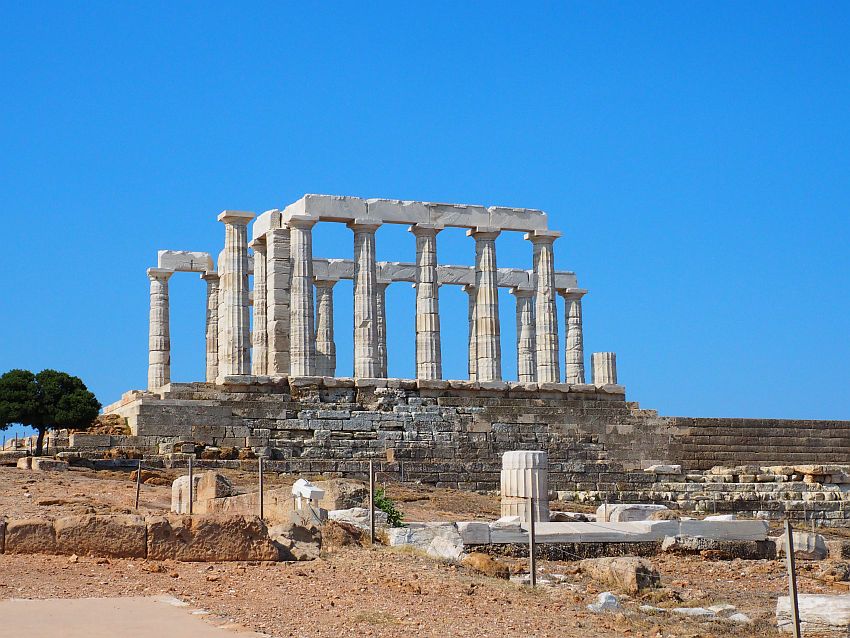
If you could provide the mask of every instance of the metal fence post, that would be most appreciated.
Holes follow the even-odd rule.
[[[194,486],[193,485],[193,459],[191,456],[188,461],[189,481],[189,515],[193,515]]]
[[[786,560],[788,572],[789,598],[793,628],[794,638],[801,638],[801,633],[798,604],[795,568],[795,562],[793,538],[793,534],[790,520],[786,519],[785,522],[786,547]]]
[[[536,562],[535,545],[536,541],[535,518],[535,498],[530,496],[530,506],[531,512],[529,518],[529,561],[530,583],[532,587],[536,587]]]
[[[141,478],[142,466],[142,462],[143,461],[139,460],[138,464],[136,484],[135,495],[135,502],[134,507],[137,511],[139,507],[140,493]]]
[[[259,471],[259,516],[262,521],[264,518],[264,458],[261,456],[259,459],[258,467]]]
[[[373,546],[375,543],[375,517],[374,494],[375,491],[374,486],[374,473],[373,460],[369,459],[369,501],[370,523],[370,541]]]

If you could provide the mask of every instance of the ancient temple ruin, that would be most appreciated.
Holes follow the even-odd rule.
[[[516,297],[517,355],[518,382],[585,384],[581,304],[586,290],[579,288],[575,273],[554,271],[554,242],[561,234],[548,228],[546,213],[538,210],[315,195],[307,195],[284,209],[266,211],[252,223],[252,240],[248,242],[248,224],[255,218],[251,212],[223,211],[217,219],[225,226],[225,242],[216,267],[209,253],[160,250],[157,267],[147,270],[151,285],[150,338],[148,389],[152,392],[170,383],[168,279],[176,271],[199,272],[207,284],[206,381],[211,383],[259,378],[351,376],[358,379],[387,378],[387,357],[385,291],[391,283],[408,282],[416,287],[416,379],[442,380],[439,291],[442,285],[460,285],[469,297],[468,380],[482,382],[502,382],[498,288],[507,288]],[[354,373],[337,374],[333,311],[334,283],[345,278],[354,282]],[[319,222],[345,223],[353,232],[354,260],[318,259],[312,253],[312,228]],[[377,262],[374,235],[381,224],[404,224],[417,238],[414,263]],[[464,227],[475,242],[475,267],[438,264],[438,233],[445,227]],[[529,243],[529,270],[498,268],[495,241],[500,232],[521,232]],[[565,365],[562,379],[556,294],[565,298]],[[616,384],[616,377],[607,375],[593,383]],[[249,275],[253,275],[253,290],[249,290]],[[251,307],[253,311],[253,334],[250,330]]]
[[[200,462],[212,467],[239,465],[231,451],[240,449],[240,460],[264,456],[271,471],[364,476],[370,460],[378,462],[382,474],[445,487],[489,491],[499,486],[502,453],[514,450],[545,450],[548,454],[549,488],[572,498],[596,501],[675,501],[680,508],[697,508],[711,502],[766,517],[822,517],[839,522],[850,518],[850,502],[840,497],[850,476],[836,465],[850,462],[850,421],[663,417],[626,399],[626,389],[618,383],[614,353],[592,352],[590,379],[585,374],[582,327],[582,290],[574,273],[555,271],[553,253],[559,233],[549,228],[546,214],[537,210],[309,195],[284,208],[259,215],[227,210],[217,217],[225,229],[224,249],[215,261],[208,253],[160,251],[156,267],[150,269],[149,387],[128,392],[104,411],[122,418],[131,435],[71,435],[66,450],[91,457],[130,448],[170,465],[185,463],[204,449]],[[207,283],[206,380],[189,383],[171,383],[168,280],[177,271],[197,272]],[[396,281],[415,285],[416,344],[415,379],[387,378],[386,321],[385,290]],[[462,380],[443,378],[439,287],[460,285],[468,295],[468,376]],[[375,230],[384,224],[405,224],[415,236],[415,259],[409,263],[379,262],[376,257]],[[312,228],[326,222],[346,223],[353,232],[353,261],[312,253]],[[445,227],[462,227],[475,242],[475,267],[448,265],[439,262],[439,232]],[[528,270],[499,268],[495,237],[510,231],[523,233],[529,244]],[[516,353],[501,353],[498,288],[509,288],[516,300]],[[353,281],[354,306],[352,326],[334,326],[334,284],[342,279]],[[337,369],[335,336],[341,328],[354,330],[353,371]],[[518,379],[502,379],[503,356],[517,356]],[[556,308],[557,294],[567,301],[561,323]]]

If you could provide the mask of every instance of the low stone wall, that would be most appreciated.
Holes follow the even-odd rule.
[[[269,536],[266,526],[259,518],[244,516],[163,516],[144,517],[133,515],[84,515],[59,518],[55,520],[34,519],[0,520],[0,553],[27,554],[83,555],[111,558],[146,558],[152,560],[207,561],[280,561],[279,549]]]

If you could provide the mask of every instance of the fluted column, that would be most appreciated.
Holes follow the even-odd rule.
[[[499,230],[478,228],[467,233],[475,239],[476,251],[475,274],[475,284],[477,289],[475,314],[477,370],[476,379],[480,381],[492,381],[501,380],[501,361],[497,271],[495,241],[499,234]]]
[[[291,270],[290,247],[290,230],[287,228],[271,229],[266,234],[266,290],[267,312],[267,336],[268,344],[267,367],[268,375],[288,375],[290,371],[290,288]]]
[[[380,365],[380,377],[385,379],[388,375],[388,360],[386,319],[386,301],[385,294],[389,283],[384,283],[378,282],[376,286],[377,332],[378,350],[378,354]]]
[[[219,359],[218,372],[219,376],[230,375],[250,375],[250,324],[248,268],[247,223],[255,217],[253,213],[237,211],[223,211],[217,219],[225,224],[225,242],[220,261],[219,314]]]
[[[378,336],[378,327],[376,257],[375,233],[379,225],[373,222],[356,220],[348,224],[354,234],[354,304],[353,309],[354,331],[354,377],[359,378],[376,378],[381,376],[381,366]]]
[[[462,290],[468,294],[468,380],[475,381],[477,377],[477,355],[475,325],[475,314],[477,291],[474,285],[464,285]]]
[[[312,228],[316,221],[311,218],[293,217],[289,218],[291,259],[290,316],[290,374],[294,376],[315,376],[315,347],[314,324],[312,236]]]
[[[320,376],[334,377],[336,369],[336,350],[334,336],[333,298],[333,288],[336,282],[335,280],[316,280],[315,284],[316,296],[316,374]]]
[[[214,272],[202,273],[201,278],[205,280],[207,285],[206,328],[206,382],[214,383],[218,375],[218,331],[219,275]]]
[[[593,384],[598,386],[600,385],[617,384],[616,353],[610,352],[599,352],[591,354],[591,369]]]
[[[537,377],[535,334],[535,316],[534,291],[514,288],[510,291],[516,298],[516,324],[517,346],[517,361],[518,381],[525,383],[531,383],[536,381]]]
[[[437,234],[442,229],[432,225],[419,224],[409,228],[416,238],[416,351],[416,378],[421,379],[442,379],[440,322],[439,309],[439,285],[437,279]]]
[[[566,327],[565,350],[565,361],[566,369],[565,382],[569,384],[585,384],[585,376],[583,341],[582,312],[581,300],[584,291],[566,290],[562,294],[565,300],[565,321]]]
[[[267,255],[265,238],[260,238],[250,243],[254,253],[254,280],[252,356],[252,374],[258,376],[268,375],[267,305]]]
[[[149,342],[148,390],[155,390],[170,383],[170,329],[168,281],[173,271],[167,269],[151,268],[146,271],[150,282]]]
[[[538,231],[524,236],[533,243],[533,267],[535,286],[536,378],[537,382],[556,383],[560,382],[559,347],[553,242],[561,234],[554,231]]]

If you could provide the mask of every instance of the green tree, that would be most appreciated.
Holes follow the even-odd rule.
[[[11,370],[0,377],[0,430],[16,423],[34,428],[38,431],[36,454],[42,454],[44,436],[48,429],[68,428],[87,429],[98,415],[101,405],[80,379],[60,371],[46,369],[37,374],[24,370]]]

